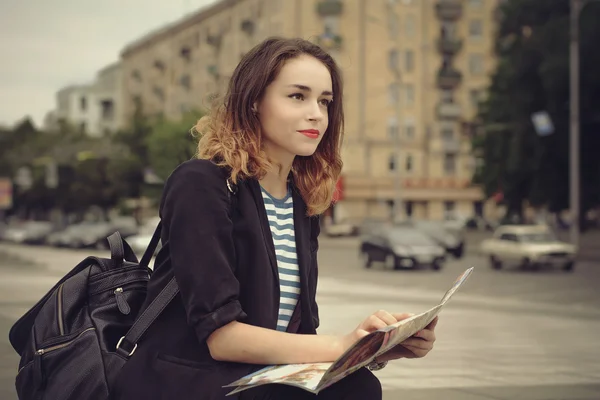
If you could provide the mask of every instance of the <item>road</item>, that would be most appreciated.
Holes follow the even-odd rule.
[[[387,271],[377,265],[366,271],[357,259],[356,243],[351,240],[322,240],[319,256],[320,275],[318,300],[320,305],[321,322],[320,333],[344,333],[354,328],[362,318],[379,309],[394,311],[420,312],[436,304],[460,272],[469,267],[475,267],[475,271],[467,283],[442,312],[437,330],[438,340],[432,353],[422,360],[402,360],[392,363],[377,373],[383,383],[385,399],[459,399],[463,400],[504,399],[544,400],[557,399],[599,400],[600,396],[600,349],[595,343],[600,324],[600,292],[597,288],[600,276],[600,263],[580,262],[573,273],[548,270],[533,272],[491,270],[484,259],[470,253],[460,260],[452,260],[441,270]],[[30,248],[0,244],[0,399],[15,399],[13,384],[18,358],[6,340],[10,326],[21,315],[65,272],[90,253],[38,247]],[[105,256],[104,252],[90,252]]]

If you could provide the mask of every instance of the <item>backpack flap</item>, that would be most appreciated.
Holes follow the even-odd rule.
[[[45,296],[41,299],[12,326],[9,333],[9,340],[12,346],[18,354],[22,355],[25,350],[28,343],[30,343],[30,336],[34,322],[38,314],[44,305],[57,291],[62,284],[70,278],[93,265],[101,263],[101,260],[95,257],[88,257],[81,262],[68,273],[55,285],[47,292]]]

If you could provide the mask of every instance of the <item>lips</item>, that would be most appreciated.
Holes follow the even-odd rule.
[[[298,132],[312,139],[315,139],[319,137],[320,133],[318,130],[313,129],[309,129],[307,130],[299,130]]]

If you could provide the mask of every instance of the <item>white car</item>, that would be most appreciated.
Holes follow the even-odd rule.
[[[571,272],[574,268],[576,251],[575,246],[559,241],[548,227],[543,225],[506,225],[497,228],[492,238],[484,240],[481,244],[481,253],[489,258],[492,269],[500,269],[505,264],[517,264],[524,268],[531,267],[535,268],[542,265],[556,266]]]

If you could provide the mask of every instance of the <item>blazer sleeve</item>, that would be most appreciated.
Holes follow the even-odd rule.
[[[310,306],[312,313],[313,324],[315,330],[318,328],[320,323],[318,307],[316,300],[316,292],[318,281],[318,252],[319,246],[318,241],[318,237],[320,233],[320,217],[311,217],[311,236],[310,240],[311,260],[312,267],[309,276],[309,286],[311,291],[310,296]]]
[[[168,234],[168,243],[173,271],[180,290],[180,294],[185,308],[188,324],[194,328],[199,341],[203,342],[217,329],[235,320],[243,320],[246,316],[239,302],[239,283],[234,273],[235,258],[233,236],[233,226],[230,216],[230,201],[224,174],[219,167],[207,160],[193,160],[183,164],[174,171],[167,181],[161,212],[162,219]]]

